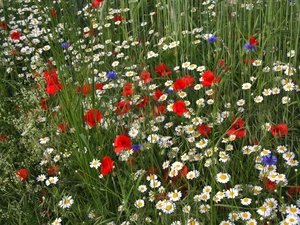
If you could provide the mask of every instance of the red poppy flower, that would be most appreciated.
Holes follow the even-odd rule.
[[[172,184],[176,184],[179,178],[185,178],[188,172],[188,167],[184,165],[180,171],[177,172],[179,173],[175,176],[171,178],[172,182]],[[169,180],[167,179],[169,179],[168,172],[169,174],[169,169],[165,169],[164,172],[164,180],[167,184]]]
[[[150,167],[152,168],[148,168],[146,172],[147,176],[154,175],[158,174],[157,173],[157,168],[155,167]]]
[[[95,89],[98,90],[103,90],[103,85],[104,84],[98,83],[96,84],[95,85]]]
[[[186,176],[188,172],[188,167],[184,165],[180,171],[177,172],[179,173],[175,176],[171,178],[173,179],[182,178],[186,177]]]
[[[245,136],[246,135],[246,131],[243,129],[244,125],[244,121],[240,118],[233,118],[231,127],[227,132],[227,133],[230,137],[230,135],[235,135],[237,139],[238,138],[241,138]]]
[[[252,64],[255,60],[251,58],[249,61],[245,58],[244,60],[243,58],[243,63],[248,64],[248,63]]]
[[[58,129],[63,133],[65,133],[69,128],[66,122],[64,122],[58,125]]]
[[[206,124],[202,124],[204,125],[199,125],[198,128],[199,133],[204,136],[206,136],[211,132],[211,128]]]
[[[188,111],[186,108],[186,106],[184,102],[180,100],[177,101],[173,103],[173,107],[172,108],[174,113],[175,111],[176,115],[180,116],[184,114],[185,112],[189,112]]]
[[[102,1],[103,3],[103,0],[94,0],[91,5],[92,5],[93,8],[98,8],[100,5]]]
[[[88,84],[84,84],[82,88],[80,87],[77,88],[77,93],[82,93],[82,95],[85,95],[91,92],[92,86]]]
[[[5,135],[0,135],[0,142],[4,141],[9,135],[7,134],[3,134]]]
[[[134,157],[131,156],[128,160],[127,163],[128,165],[133,166],[135,165],[135,161]]]
[[[10,37],[14,40],[19,40],[20,36],[21,36],[20,32],[15,31],[11,33]]]
[[[29,175],[29,171],[28,170],[23,168],[23,169],[18,170],[16,173],[16,174],[22,181],[27,179],[28,175]]]
[[[123,87],[122,95],[124,96],[128,96],[132,94],[134,90],[132,87],[132,83],[125,83]]]
[[[63,88],[61,83],[58,83],[54,84],[48,83],[47,88],[46,86],[46,91],[47,93],[53,95],[51,94],[55,94],[58,90],[62,90]]]
[[[11,52],[12,55],[15,56],[18,54],[18,51],[14,49],[12,49]]]
[[[124,100],[120,102],[115,105],[116,107],[116,113],[119,115],[126,114],[131,108],[130,101],[128,100]]]
[[[194,78],[189,75],[187,75],[182,78],[178,79],[174,82],[174,90],[183,90],[188,87],[193,85],[194,83]]]
[[[214,72],[210,71],[207,71],[203,73],[202,76],[203,82],[202,80],[202,85],[205,86],[210,86],[214,83],[218,83],[220,81],[220,77],[215,78],[215,76]]]
[[[86,37],[91,36],[95,36],[96,30],[94,28],[90,28],[89,31],[85,32],[83,32],[83,35]]]
[[[193,77],[189,75],[185,75],[183,78],[187,85],[188,86],[193,86],[194,84],[194,78]]]
[[[155,200],[156,202],[164,200],[169,200],[170,199],[168,195],[167,196],[167,192],[163,191],[165,192],[160,193],[156,193],[155,196]]]
[[[42,110],[47,110],[48,109],[47,102],[50,100],[42,98],[39,102],[39,104]]]
[[[142,108],[143,110],[148,104],[149,106],[149,103],[148,96],[142,96],[142,100],[136,104],[137,109],[138,108]]]
[[[293,198],[293,196],[295,192],[299,193],[300,191],[300,186],[298,185],[294,186],[293,186],[289,188],[288,192],[288,196],[291,201]]]
[[[54,95],[57,91],[62,90],[62,84],[60,83],[54,84],[48,83],[47,87],[46,88],[46,92],[50,95]]]
[[[161,105],[155,106],[153,107],[152,112],[153,116],[157,117],[158,116],[162,115],[166,113],[166,110],[164,105],[160,104]]]
[[[125,149],[132,149],[132,146],[130,137],[124,135],[120,135],[116,137],[114,141],[115,150],[113,150],[117,153],[118,153]]]
[[[252,36],[249,38],[249,44],[253,46],[256,45],[258,45],[258,43],[255,38],[256,37]]]
[[[140,79],[142,79],[144,83],[147,83],[152,81],[151,75],[150,72],[146,71],[142,71],[139,75]]]
[[[174,82],[174,89],[175,91],[179,90],[183,90],[188,86],[186,81],[182,78],[178,79]]]
[[[114,17],[114,21],[120,21],[120,22],[124,19],[119,15],[115,15]]]
[[[58,75],[56,73],[56,69],[51,69],[49,74],[49,71],[44,71],[44,77],[47,83],[46,92],[49,94],[55,94],[58,90],[62,90],[63,88],[62,84],[58,81]]]
[[[262,180],[265,185],[266,190],[269,190],[274,191],[276,188],[276,184],[275,180],[274,182],[266,178],[262,178],[264,179]]]
[[[7,26],[6,22],[2,21],[1,23],[0,21],[0,27],[5,30],[6,28],[7,30]]]
[[[218,62],[218,66],[221,67],[225,64],[225,61],[223,59],[219,59]]]
[[[110,173],[112,170],[114,166],[114,161],[108,156],[104,156],[101,163],[101,174],[104,176]]]
[[[161,65],[155,67],[155,71],[161,76],[163,76],[167,75],[169,78],[171,74],[172,73],[167,66],[163,63],[161,63]]]
[[[93,28],[90,28],[89,33],[90,36],[95,36],[96,32],[97,31]]]
[[[56,17],[57,16],[56,12],[54,8],[53,7],[50,11],[50,13],[52,17]]]
[[[223,59],[219,59],[218,62],[218,66],[223,68],[221,69],[224,71],[225,71],[229,68],[228,67],[224,67],[222,66],[226,65],[225,64],[225,61]]]
[[[96,126],[96,123],[99,123],[101,121],[102,117],[102,113],[97,110],[93,109],[90,109],[84,117],[84,121],[87,122],[90,127],[92,127]]]
[[[159,89],[157,90],[156,90],[152,96],[153,101],[154,100],[158,100],[164,93]]]
[[[287,135],[288,133],[288,126],[285,124],[279,124],[275,126],[271,126],[271,127],[270,131],[273,136],[280,136]]]
[[[54,175],[58,173],[59,171],[59,167],[56,165],[50,165],[48,169],[48,174],[50,175]]]

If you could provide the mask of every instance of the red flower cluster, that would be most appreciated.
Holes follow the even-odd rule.
[[[116,137],[114,141],[114,144],[113,144],[115,148],[114,152],[118,153],[125,149],[132,149],[132,146],[130,137],[124,135],[120,135]]]
[[[23,168],[23,169],[18,170],[16,173],[16,174],[22,181],[27,179],[28,175],[29,175],[29,171],[28,170]]]
[[[189,75],[185,75],[183,78],[177,79],[174,83],[174,90],[183,90],[190,86],[192,86],[194,83],[194,79],[193,77]]]
[[[163,63],[161,63],[161,65],[155,67],[155,71],[161,76],[163,76],[167,75],[169,78],[171,74],[172,73],[167,66]]]
[[[283,136],[288,134],[288,126],[285,124],[279,124],[275,126],[271,126],[271,127],[270,131],[273,136]]]
[[[112,170],[114,166],[114,161],[108,156],[104,156],[101,163],[101,174],[104,176],[110,173]]]
[[[220,77],[215,78],[215,76],[214,72],[211,71],[207,71],[203,73],[202,76],[202,81],[203,79],[202,84],[204,86],[212,86],[212,84],[217,83],[220,81]]]
[[[240,118],[233,118],[231,127],[227,132],[227,133],[230,137],[230,135],[235,135],[237,139],[238,138],[241,138],[245,136],[246,135],[246,131],[243,129],[244,125],[244,121]]]
[[[90,127],[92,127],[96,126],[96,123],[99,123],[101,121],[102,117],[102,113],[97,110],[93,109],[90,109],[84,117],[84,121],[87,122]]]
[[[182,115],[186,112],[188,112],[187,108],[186,110],[186,106],[184,102],[185,101],[177,100],[177,101],[173,103],[173,107],[172,108],[174,113],[175,111],[176,115],[180,116]]]
[[[63,89],[62,85],[58,80],[58,75],[56,73],[56,69],[51,69],[49,74],[49,71],[44,71],[44,77],[47,83],[46,92],[49,94],[55,94],[58,90],[62,90]]]

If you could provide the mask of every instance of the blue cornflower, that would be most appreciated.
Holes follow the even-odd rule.
[[[62,42],[61,47],[64,49],[68,48],[69,46],[70,48],[70,44],[66,42]]]
[[[174,91],[172,88],[168,88],[167,91],[167,92],[171,94],[175,92]]]
[[[269,154],[264,156],[263,155],[262,161],[263,163],[269,166],[275,165],[277,163],[277,159],[276,156]]]
[[[212,35],[206,40],[210,43],[211,43],[215,42],[217,38],[213,35]]]
[[[257,45],[251,45],[250,42],[246,42],[248,43],[244,44],[245,50],[250,50],[254,52],[255,50],[255,48],[253,48]]]
[[[117,73],[114,71],[109,71],[108,73],[107,71],[106,77],[110,79],[114,79],[117,78]]]
[[[135,151],[137,151],[141,149],[142,145],[143,144],[132,144],[132,149]]]

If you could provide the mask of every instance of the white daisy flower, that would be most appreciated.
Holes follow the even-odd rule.
[[[59,202],[59,206],[64,209],[66,208],[70,208],[71,206],[74,202],[74,199],[73,201],[72,196],[64,196],[62,200]]]
[[[218,173],[216,178],[217,182],[222,183],[228,183],[230,179],[231,176],[229,174],[225,173]]]
[[[100,160],[94,159],[90,162],[90,168],[93,168],[98,169],[99,168],[101,164]]]

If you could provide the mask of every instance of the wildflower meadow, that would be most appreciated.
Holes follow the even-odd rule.
[[[299,170],[300,144],[300,0],[81,0],[3,0],[0,8],[0,225],[58,225],[62,224],[123,225],[300,225],[300,174]]]

